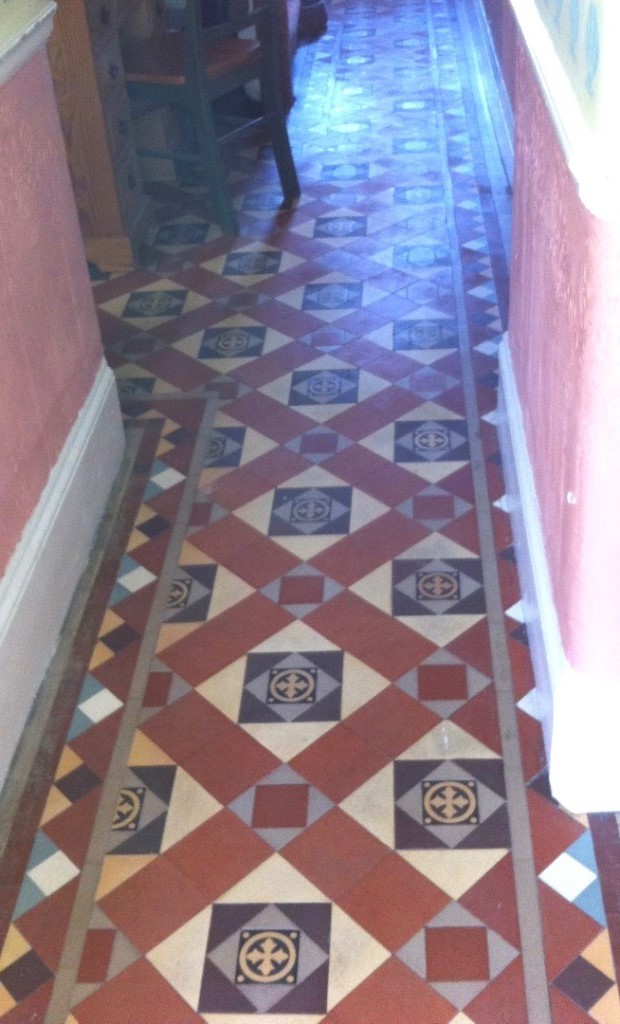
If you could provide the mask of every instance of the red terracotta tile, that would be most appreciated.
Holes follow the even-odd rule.
[[[324,595],[325,581],[323,576],[309,575],[305,576],[288,576],[281,581],[279,601],[280,605],[319,604],[323,599]]]
[[[467,513],[443,527],[440,532],[445,536],[476,554],[480,552],[480,544],[476,512],[472,509]],[[514,599],[518,601],[518,594]]]
[[[426,976],[430,982],[489,981],[489,954],[486,929],[482,927],[435,927],[425,928]]]
[[[549,980],[553,981],[583,950],[600,932],[600,927],[595,921],[542,882],[538,886],[543,929],[544,944]]]
[[[338,898],[338,902],[348,914],[387,948],[394,952],[399,949],[429,921],[439,913],[450,901],[446,894],[408,864],[397,853],[390,853],[372,867],[365,875]]]
[[[327,606],[318,609],[306,617],[307,624],[390,680],[395,681],[433,653],[435,645],[401,623],[349,592],[345,592],[334,598]]]
[[[502,751],[502,743],[497,712],[496,698],[492,683],[456,711],[452,716],[452,721],[496,752],[501,755]]]
[[[291,343],[264,356],[260,359],[250,360],[233,371],[232,376],[255,388],[260,387],[309,362],[316,357],[308,346],[301,342],[291,342]]]
[[[495,931],[514,947],[519,948],[521,943],[516,901],[515,883],[511,856],[507,855],[480,880],[461,897],[459,902],[472,914]]]
[[[331,1011],[325,1019],[326,1024],[403,1024],[410,1019],[414,1011],[417,1020],[437,1024],[448,1024],[455,1015],[455,1007],[411,971],[399,960],[392,958],[386,962]]]
[[[103,778],[107,771],[120,726],[123,711],[120,709],[102,721],[71,741],[70,746],[96,774]]]
[[[338,808],[334,808],[282,849],[282,855],[298,870],[330,898],[337,899],[345,893],[375,865],[383,861],[387,852],[386,846],[369,833]]]
[[[569,846],[581,836],[584,830],[583,826],[564,811],[536,792],[530,789],[527,794],[536,871],[538,875]]]
[[[141,360],[141,364],[145,369],[182,390],[191,390],[207,383],[215,376],[215,372],[205,365],[177,350],[172,348],[162,348]]]
[[[307,417],[282,405],[274,400],[260,393],[254,392],[227,404],[227,413],[245,424],[254,428],[273,440],[284,443],[314,426],[314,422]]]
[[[159,857],[101,899],[98,904],[112,922],[117,925],[138,950],[146,952],[162,941],[199,912],[205,905],[204,898],[196,886],[163,857]]]
[[[369,747],[343,725],[339,724],[290,761],[291,767],[336,802],[353,792],[380,770],[389,760],[389,755],[378,752]]]
[[[517,708],[517,722],[521,744],[523,773],[526,783],[536,776],[547,764],[542,728],[540,722]]]
[[[143,633],[152,605],[157,585],[156,581],[142,588],[128,597],[114,605],[114,612],[139,633]]]
[[[376,520],[335,544],[312,560],[312,564],[337,581],[347,586],[360,579],[424,538],[429,533],[426,529],[392,511],[387,513]]]
[[[462,665],[436,664],[438,665],[421,665],[418,670],[418,692],[420,701],[448,700],[452,701],[466,700],[468,696],[466,667]]]
[[[76,866],[82,867],[88,851],[93,827],[99,803],[102,787],[98,785],[88,793],[77,800],[64,811],[54,817],[45,825],[43,830],[52,840],[69,858]]]
[[[206,904],[212,902],[274,853],[273,849],[229,810],[223,809],[168,850],[163,858],[181,872],[203,896]]]
[[[486,617],[474,626],[462,634],[449,644],[447,649],[458,658],[489,677],[493,677],[493,669],[488,632],[488,626]]]
[[[496,978],[488,984],[482,992],[464,1008],[464,1012],[477,1024],[511,1024],[531,1024],[528,1017],[522,966],[520,958],[514,961]]]
[[[369,477],[390,464],[380,456],[358,444],[351,444],[323,464],[326,468],[341,479],[355,486],[363,487]],[[399,470],[410,479],[412,475],[403,470]],[[333,429],[333,421],[329,421],[329,428]]]
[[[145,733],[221,802],[226,804],[278,766],[279,762],[269,751],[195,693],[191,693],[148,720],[142,727]]]
[[[352,731],[370,747],[392,758],[397,756],[432,729],[442,719],[394,686],[385,690],[346,719],[346,728]]]
[[[253,828],[303,828],[307,825],[309,797],[309,787],[304,784],[284,784],[280,785],[260,785],[256,787],[252,821]]]
[[[146,960],[139,960],[74,1008],[73,1014],[79,1024],[112,1024],[122,1020],[139,1024],[170,1024],[177,1021],[181,1024],[204,1024],[203,1018],[194,1012],[155,969]]]
[[[90,929],[87,933],[77,978],[78,982],[100,983],[105,981],[109,969],[112,950],[116,934],[115,929]]]
[[[31,995],[25,999],[18,1002],[14,1008],[2,1016],[2,1024],[28,1024],[44,1020],[47,1008],[52,994],[53,984],[53,978],[42,985]]]
[[[561,992],[553,986],[550,989],[550,999],[553,1024],[592,1024],[593,1018],[574,1003]]]
[[[131,555],[138,563],[156,575],[160,573],[167,553],[170,541],[170,537],[167,531],[160,534],[156,537],[132,550]],[[152,503],[149,504],[153,507]]]
[[[77,891],[79,879],[75,878],[19,918],[19,929],[46,965],[54,972],[59,966],[67,930]]]
[[[254,594],[200,627],[159,653],[160,658],[191,685],[195,686],[222,669],[257,644],[267,639],[293,620],[291,615],[260,594]]]

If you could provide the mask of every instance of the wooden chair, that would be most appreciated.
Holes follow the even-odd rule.
[[[228,21],[208,28],[203,27],[200,0],[186,0],[182,31],[164,29],[145,41],[132,42],[124,47],[123,58],[128,92],[136,115],[163,106],[178,106],[183,113],[184,137],[180,149],[139,149],[141,155],[173,160],[176,165],[202,163],[218,222],[224,235],[238,235],[239,227],[226,179],[226,171],[221,155],[222,145],[236,139],[242,132],[263,126],[269,134],[285,201],[289,205],[299,196],[300,191],[286,126],[286,115],[279,86],[279,55],[275,43],[275,0],[228,0]],[[261,112],[254,117],[216,117],[215,102],[257,78],[261,82]],[[249,27],[253,38],[242,37],[238,34]]]

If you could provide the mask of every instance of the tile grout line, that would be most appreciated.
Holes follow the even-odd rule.
[[[454,290],[456,303],[466,416],[469,431],[471,465],[475,496],[485,593],[487,597],[487,620],[501,737],[511,837],[511,850],[515,882],[525,987],[525,996],[530,1024],[552,1024],[536,872],[533,865],[533,850],[509,657],[505,635],[505,629],[484,457],[480,435],[480,421],[476,397],[476,384],[471,355],[460,255],[460,245],[453,212],[449,212],[447,221],[453,255],[453,269],[458,276],[458,283]],[[454,211],[454,196],[449,165],[444,151],[444,184],[448,198],[447,210]],[[435,71],[435,85],[438,109],[443,113],[444,103],[440,82],[440,72]],[[432,17],[429,13],[429,35],[433,52],[437,55]],[[437,68],[436,58],[432,67]]]
[[[76,983],[81,954],[92,911],[96,904],[95,896],[103,861],[107,852],[108,834],[142,705],[142,700],[157,642],[162,613],[172,574],[176,568],[185,538],[197,485],[218,404],[217,399],[207,398],[202,423],[197,433],[196,445],[186,480],[184,491],[175,520],[172,536],[159,577],[153,602],[145,628],[141,646],[118,735],[113,750],[71,914],[52,994],[45,1017],[45,1024],[64,1024],[71,1011],[71,995]]]

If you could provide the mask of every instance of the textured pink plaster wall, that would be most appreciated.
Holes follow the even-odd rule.
[[[615,573],[620,560],[620,476],[617,469],[620,442],[620,231],[590,215],[580,199],[522,43],[517,43],[515,108],[516,134],[514,220],[511,284],[510,345],[540,508],[546,550],[565,652],[574,668],[589,673],[618,673],[620,649]]]
[[[76,216],[63,143],[46,56],[41,51],[0,89],[0,150],[2,154],[0,200],[0,500],[2,526],[0,532],[0,575],[6,566],[91,387],[102,355],[98,328]]]

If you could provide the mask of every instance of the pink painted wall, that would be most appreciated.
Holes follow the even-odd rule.
[[[100,338],[71,189],[64,148],[46,56],[41,51],[0,88],[0,150],[2,154],[0,212],[0,507],[3,516],[0,534],[0,571],[1,575],[37,503],[51,471],[91,387],[102,356]]]
[[[517,39],[515,107],[516,132],[513,247],[511,281],[510,346],[539,504],[550,574],[565,652],[573,667],[584,672],[617,674],[620,652],[615,572],[620,560],[620,476],[617,469],[620,432],[620,231],[591,215],[582,204],[554,130],[523,44]]]
[[[482,0],[488,22],[506,87],[507,92],[513,106],[515,94],[515,72],[516,52],[518,28],[510,0]]]

